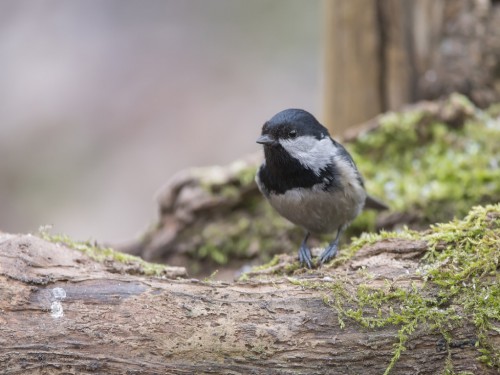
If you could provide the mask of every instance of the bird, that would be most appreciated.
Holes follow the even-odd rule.
[[[263,125],[261,134],[256,142],[263,145],[264,160],[256,172],[255,180],[260,191],[270,204],[280,215],[296,225],[305,229],[306,234],[299,248],[298,257],[301,264],[309,268],[313,267],[311,252],[307,245],[310,234],[335,233],[335,237],[324,250],[318,259],[321,266],[336,256],[342,234],[363,209],[365,204],[371,208],[382,210],[388,208],[385,204],[367,195],[362,177],[352,157],[342,145],[331,137],[328,130],[310,113],[304,110],[291,108],[279,112]]]

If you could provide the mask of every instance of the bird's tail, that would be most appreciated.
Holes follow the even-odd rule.
[[[389,208],[386,204],[379,200],[370,196],[371,195],[367,195],[366,197],[364,209],[373,209],[379,211],[388,210]]]

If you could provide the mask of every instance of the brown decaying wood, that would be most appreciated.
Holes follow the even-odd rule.
[[[348,320],[344,329],[340,328],[336,310],[322,302],[329,292],[301,287],[284,278],[232,283],[213,283],[194,280],[169,280],[108,272],[120,268],[94,262],[78,251],[50,243],[33,236],[0,234],[0,374],[318,374],[382,374],[388,364],[395,341],[395,327],[367,330]],[[366,271],[373,274],[375,278],[363,281],[374,287],[381,286],[388,280],[395,285],[403,286],[420,281],[414,270],[427,245],[421,241],[386,240],[364,248],[350,262],[336,269],[324,268],[297,276],[307,280],[321,282],[341,281],[348,288],[357,286]],[[413,335],[392,374],[436,374],[443,369],[447,353],[442,336],[421,329]],[[472,326],[465,324],[454,332],[451,353],[455,371],[470,371],[476,374],[494,374],[491,370],[482,367],[475,359],[478,355]]]

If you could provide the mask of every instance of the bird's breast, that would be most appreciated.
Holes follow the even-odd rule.
[[[282,194],[275,194],[271,193],[267,197],[270,203],[277,212],[293,223],[300,226],[313,233],[330,233],[335,231],[342,226],[347,225],[361,212],[366,198],[366,194],[363,188],[355,186],[346,190],[324,191],[320,185],[317,185],[309,189],[301,188],[291,189]]]

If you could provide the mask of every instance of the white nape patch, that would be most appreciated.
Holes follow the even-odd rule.
[[[312,136],[300,136],[294,139],[285,139],[279,141],[282,146],[291,156],[295,158],[304,166],[312,170],[315,174],[319,176],[322,169],[326,168],[327,165],[331,163],[333,157],[337,152],[337,148],[328,136],[319,140]]]
[[[54,300],[51,304],[51,315],[55,320],[64,316],[64,313],[62,305],[60,301],[66,298],[66,292],[63,288],[57,287],[52,289],[52,296]]]
[[[359,184],[357,180],[358,176],[357,174],[357,170],[347,158],[339,152],[334,156],[335,166],[336,166],[343,184],[349,183],[358,185]]]

